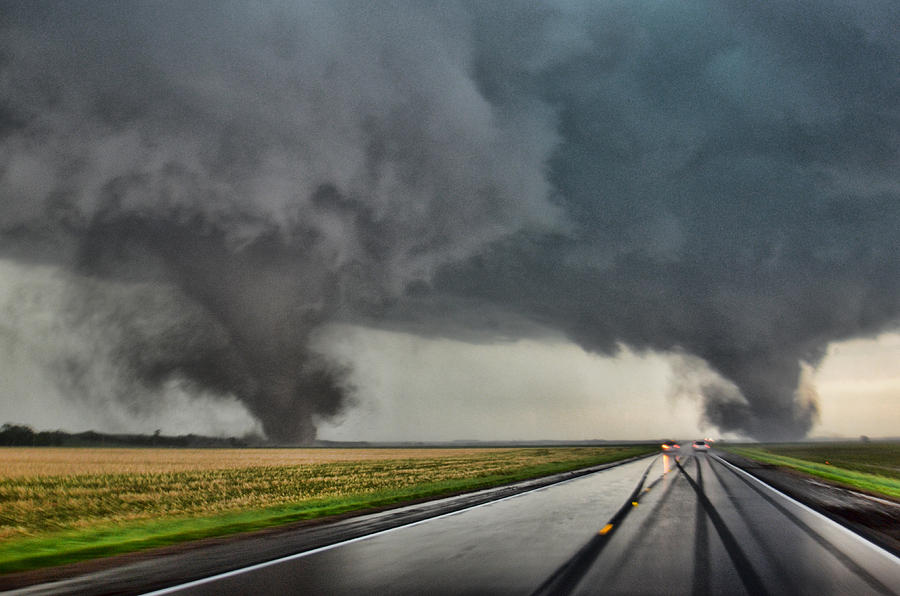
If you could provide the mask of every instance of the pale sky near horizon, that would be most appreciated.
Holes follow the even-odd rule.
[[[355,379],[362,388],[359,407],[349,411],[341,425],[323,424],[320,438],[338,440],[388,440],[402,436],[411,440],[500,439],[635,439],[721,436],[711,425],[702,423],[700,405],[689,397],[672,395],[670,358],[659,354],[637,355],[627,350],[614,359],[589,353],[569,342],[523,341],[505,344],[475,345],[447,340],[434,340],[387,332],[356,329],[335,345],[335,352],[355,353]],[[834,343],[813,377],[819,396],[820,418],[808,435],[818,437],[900,436],[900,334],[889,333],[875,338]],[[468,407],[474,402],[481,402],[480,408]]]
[[[356,403],[334,422],[320,422],[320,439],[392,441],[587,439],[642,439],[720,436],[712,426],[702,423],[700,405],[691,397],[673,395],[671,357],[657,353],[636,354],[626,349],[615,358],[592,354],[563,339],[477,344],[341,325],[329,333],[324,343],[331,356],[352,365]],[[25,350],[0,357],[0,393],[5,395],[41,392],[37,397],[0,401],[0,421],[30,424],[39,429],[87,430],[144,432],[157,427],[167,434],[189,433],[238,435],[261,428],[237,399],[189,396],[173,384],[166,393],[166,401],[137,418],[116,403],[105,404],[103,413],[83,409],[78,403],[64,398]],[[809,433],[814,437],[896,436],[900,414],[900,334],[888,333],[872,338],[833,343],[814,376],[820,407],[820,420]]]

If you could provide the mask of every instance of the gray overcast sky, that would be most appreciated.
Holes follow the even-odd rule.
[[[767,3],[730,1],[486,3],[480,2],[75,2],[2,0],[0,4],[0,302],[0,418],[43,426],[217,433],[262,432],[276,441],[308,441],[316,437],[389,439],[642,437],[705,433],[781,439],[813,433],[884,434],[898,423],[897,338],[900,309],[900,7],[892,0]]]

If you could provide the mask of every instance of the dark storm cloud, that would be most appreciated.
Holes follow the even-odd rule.
[[[636,348],[686,351],[699,356],[740,391],[706,390],[706,417],[722,430],[737,430],[760,438],[802,436],[815,419],[815,402],[796,396],[802,363],[818,364],[829,341],[878,331],[896,323],[900,312],[900,207],[897,171],[900,134],[900,67],[896,29],[900,13],[894,4],[869,5],[863,12],[848,4],[819,2],[775,7],[753,3],[597,3],[586,20],[569,20],[586,48],[536,71],[525,69],[518,51],[509,64],[484,62],[479,71],[497,97],[513,97],[530,90],[558,109],[563,142],[551,161],[551,175],[560,203],[576,224],[573,233],[555,238],[513,240],[449,272],[437,282],[441,289],[500,300],[562,328],[586,347],[612,352],[620,341]],[[516,28],[499,13],[480,37],[483,57],[512,42]],[[536,19],[564,19],[564,12]]]
[[[705,390],[705,417],[720,428],[763,437],[801,436],[815,420],[815,404],[800,387],[801,362],[817,365],[829,341],[877,332],[896,324],[900,310],[898,135],[900,14],[893,3],[809,2],[786,6],[739,2],[503,4],[231,3],[5,3],[0,59],[0,246],[8,259],[62,265],[84,277],[169,288],[192,308],[156,309],[159,318],[183,322],[192,333],[115,334],[119,371],[143,389],[175,378],[209,391],[238,396],[276,440],[312,439],[315,417],[338,413],[348,389],[342,372],[309,348],[322,325],[343,319],[407,327],[423,334],[502,336],[529,332],[526,319],[563,331],[586,348],[613,353],[622,342],[638,349],[681,351],[703,358],[725,380]],[[72,309],[91,308],[72,290]],[[124,308],[119,330],[135,312]]]
[[[470,16],[457,5],[411,3],[374,9],[355,3],[132,3],[5,3],[0,84],[4,98],[0,245],[5,256],[26,263],[54,263],[86,277],[135,284],[151,296],[160,288],[171,288],[196,308],[153,311],[161,332],[123,333],[136,309],[113,307],[120,296],[103,284],[90,284],[90,293],[71,288],[69,311],[104,313],[86,327],[114,342],[121,399],[149,395],[172,379],[204,391],[237,395],[275,440],[304,441],[314,438],[314,416],[332,416],[344,406],[348,387],[342,370],[309,349],[311,338],[322,325],[346,313],[372,311],[445,263],[464,258],[513,231],[559,229],[563,218],[551,202],[542,167],[557,138],[543,114],[502,113],[485,100],[471,76]],[[53,368],[75,388],[86,375],[84,362]],[[192,333],[171,334],[172,320]],[[85,330],[67,312],[60,320]]]

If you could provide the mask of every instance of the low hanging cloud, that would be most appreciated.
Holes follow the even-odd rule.
[[[802,436],[815,420],[816,406],[801,382],[801,368],[818,364],[829,342],[896,327],[900,313],[900,181],[898,177],[899,13],[890,1],[855,5],[823,1],[798,7],[709,2],[679,4],[587,3],[494,6],[481,3],[224,3],[196,6],[165,2],[91,5],[47,2],[7,3],[0,45],[0,255],[22,267],[57,267],[67,299],[29,310],[27,316],[53,316],[110,347],[97,355],[114,371],[117,399],[159,400],[175,383],[182,392],[240,400],[274,441],[313,440],[316,420],[336,415],[353,400],[346,370],[313,349],[318,332],[338,322],[405,329],[424,336],[507,338],[550,327],[588,349],[613,354],[619,346],[690,354],[704,361],[720,380],[699,389],[708,421],[722,429],[764,438]],[[62,385],[78,386],[78,372],[51,362],[47,367]]]

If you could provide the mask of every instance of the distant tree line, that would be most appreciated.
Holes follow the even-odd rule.
[[[27,425],[7,423],[0,426],[0,446],[43,446],[94,447],[98,446],[121,447],[247,447],[256,441],[233,437],[210,437],[192,434],[173,436],[162,435],[158,430],[153,435],[141,434],[109,434],[92,431],[77,433],[69,433],[61,430],[49,431],[35,431]]]

